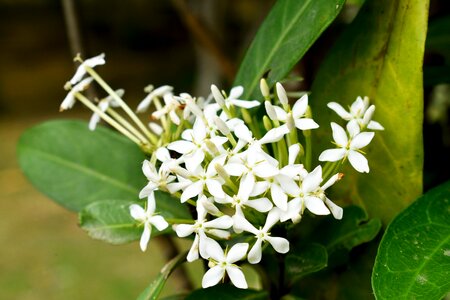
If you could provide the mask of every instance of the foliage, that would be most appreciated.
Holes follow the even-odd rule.
[[[413,203],[395,218],[388,227],[380,244],[372,276],[372,282],[376,299],[440,299],[450,292],[450,240],[450,227],[449,223],[450,217],[450,180],[444,184],[428,192]]]
[[[367,287],[377,241],[376,236],[399,212],[422,193],[422,142],[423,90],[422,67],[426,33],[428,1],[410,0],[367,0],[356,17],[337,40],[322,63],[312,86],[311,105],[322,128],[335,117],[333,113],[325,109],[325,103],[337,100],[348,105],[359,96],[368,95],[377,105],[377,118],[387,131],[375,139],[376,146],[367,152],[371,172],[363,176],[344,170],[345,176],[339,186],[348,188],[338,192],[343,203],[354,204],[345,207],[342,220],[319,217],[304,203],[299,204],[300,217],[309,219],[300,225],[271,222],[264,226],[263,209],[253,213],[242,214],[241,229],[255,234],[260,251],[264,250],[262,264],[254,266],[259,273],[264,290],[238,289],[226,283],[177,296],[172,299],[297,299],[305,298],[350,299],[370,298]],[[18,144],[18,155],[21,168],[36,187],[62,206],[79,213],[81,226],[91,237],[115,244],[137,240],[162,216],[167,220],[179,220],[174,228],[178,235],[188,236],[195,231],[197,240],[203,238],[196,230],[195,216],[206,229],[206,208],[189,211],[179,200],[189,203],[193,197],[176,191],[171,195],[160,191],[156,193],[156,213],[150,200],[138,218],[130,210],[142,203],[139,199],[150,195],[156,187],[140,190],[148,183],[165,181],[164,187],[179,177],[168,175],[172,170],[154,173],[147,156],[161,144],[145,128],[143,137],[129,133],[141,148],[105,127],[89,132],[85,123],[77,121],[52,121],[37,126],[24,133]],[[450,182],[425,195],[396,217],[388,227],[380,246],[373,274],[374,294],[380,299],[402,298],[437,299],[449,291],[448,278],[449,234],[448,222]],[[259,79],[266,76],[269,87],[285,77],[336,18],[344,5],[344,0],[279,0],[263,22],[238,71],[234,84],[244,86],[243,99],[262,99],[258,89]],[[238,249],[249,248],[248,237],[237,240],[226,241],[227,250],[210,255],[213,244],[208,241],[211,276],[219,282],[226,271],[232,281],[240,276]],[[172,271],[186,259],[186,253],[182,253],[166,265],[158,276],[137,299],[157,299]],[[426,47],[445,56],[449,43],[439,24],[448,24],[448,18],[430,26],[431,35]],[[205,198],[202,203],[222,219],[216,233],[229,237],[233,221]],[[173,114],[161,123],[168,137],[180,137],[183,127]],[[213,175],[203,182],[201,192],[189,191],[200,198],[205,185],[210,194],[224,192],[210,188],[218,185],[217,173],[222,172],[216,164]],[[292,139],[310,145],[310,128],[306,129],[298,140],[294,123],[295,135],[290,128],[289,145]],[[214,86],[212,90],[216,102],[242,101],[222,93]],[[318,134],[314,150],[318,154],[329,146],[329,139]],[[243,110],[242,114],[258,139],[262,127],[246,120],[255,118]],[[273,226],[276,246],[260,249]],[[277,85],[277,95],[286,115],[291,113],[291,108]],[[442,81],[442,73],[431,69],[429,85]],[[121,100],[102,79],[94,78],[116,101]],[[168,149],[182,154],[189,145],[186,140]],[[101,55],[85,70],[95,77],[92,67],[105,62]],[[189,98],[183,98],[183,115],[190,107]],[[238,195],[243,191],[231,182],[232,192]],[[312,113],[306,106],[299,119]],[[169,230],[152,231],[152,235],[173,232]],[[268,91],[265,101],[277,100]],[[259,230],[247,221],[245,217],[261,226]],[[269,133],[272,128],[265,119],[264,127]],[[327,212],[338,216],[328,203]],[[257,174],[245,183],[255,184]],[[308,166],[309,157],[304,157],[301,162]],[[273,138],[280,148],[287,145]],[[333,183],[341,179],[342,174],[337,173]],[[292,240],[286,249],[285,236]],[[325,178],[332,174],[333,168],[327,170]],[[320,200],[327,199],[323,188]],[[201,245],[192,248],[201,254]],[[231,178],[240,178],[245,176],[232,174]],[[141,144],[148,137],[150,144]],[[288,216],[295,223],[297,216]],[[306,206],[312,214],[304,213]],[[192,140],[197,132],[191,131]],[[277,146],[266,146],[273,150]]]

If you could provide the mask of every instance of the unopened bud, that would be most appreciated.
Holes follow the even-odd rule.
[[[225,136],[229,135],[230,134],[230,130],[226,123],[219,117],[217,116],[214,117],[214,122],[217,127],[218,130]]]
[[[211,91],[214,98],[220,107],[224,107],[225,105],[225,101],[223,96],[215,84],[211,85]]]
[[[268,131],[272,129],[272,124],[270,120],[267,116],[263,116],[263,122],[264,128]]]
[[[209,140],[205,140],[205,144],[208,149],[211,153],[215,155],[219,154],[219,151],[217,147],[212,141],[208,139]]]
[[[267,82],[264,77],[260,81],[260,89],[262,94],[264,98],[270,98],[270,90],[268,86]]]
[[[171,171],[177,175],[178,175],[184,178],[190,178],[190,173],[185,169],[179,166],[178,166],[175,165],[170,167],[170,171]]]
[[[230,178],[227,172],[223,166],[221,164],[217,163],[214,166],[215,169],[217,173],[223,180],[228,181]]]
[[[276,86],[277,94],[280,102],[283,106],[288,105],[288,98],[285,90],[283,86],[278,82],[277,81]]]
[[[371,120],[375,111],[375,105],[371,105],[366,111],[363,118],[363,124],[367,126],[367,125]]]

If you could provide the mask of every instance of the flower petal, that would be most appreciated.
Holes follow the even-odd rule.
[[[174,142],[173,142],[168,145],[167,148],[181,154],[186,154],[192,152],[196,147],[192,142],[188,141],[179,140]]]
[[[256,107],[260,105],[261,104],[260,102],[256,100],[252,100],[250,101],[246,100],[230,99],[229,102],[235,106],[236,106],[248,109]]]
[[[199,236],[195,234],[195,238],[188,253],[187,258],[186,258],[188,262],[192,262],[198,259],[199,257]]]
[[[205,222],[203,226],[206,228],[229,229],[232,225],[233,227],[233,220],[230,216],[224,215],[224,216],[217,218],[207,222]]]
[[[274,183],[271,186],[271,196],[273,201],[276,206],[283,210],[286,210],[287,208],[287,196],[278,184]]]
[[[257,239],[257,240],[249,252],[247,258],[248,256],[248,259],[249,263],[254,264],[256,264],[260,262],[261,261],[262,251],[261,247],[262,241],[261,239]]]
[[[253,171],[255,175],[260,177],[263,178],[267,178],[272,177],[278,174],[279,172],[279,170],[268,162],[262,162],[253,167]]]
[[[369,144],[373,138],[375,133],[373,132],[362,132],[354,137],[351,141],[350,144],[350,148],[353,150],[361,149]]]
[[[225,269],[220,266],[216,265],[205,273],[202,280],[202,286],[203,288],[207,288],[215,285],[218,284],[225,274]]]
[[[305,197],[305,204],[306,208],[314,214],[317,215],[326,215],[330,214],[330,212],[328,208],[327,208],[322,200],[316,197]]]
[[[319,157],[319,161],[332,161],[330,162],[338,161],[344,158],[347,152],[347,150],[343,148],[338,148],[340,149],[328,149],[322,152]]]
[[[265,181],[259,181],[257,182],[256,182],[251,193],[250,192],[250,197],[258,196],[266,192],[270,185],[269,186],[269,182]]]
[[[225,261],[225,256],[223,250],[220,245],[217,241],[211,239],[210,243],[208,243],[207,254],[208,252],[209,257],[210,257],[219,262],[221,262]]]
[[[143,233],[142,234],[140,241],[140,247],[143,252],[145,252],[147,248],[148,243],[150,239],[151,233],[151,228],[150,224],[145,224]]]
[[[241,289],[247,289],[248,287],[245,277],[243,273],[238,267],[234,266],[227,266],[226,269],[226,271],[230,279],[234,286]]]
[[[322,169],[320,165],[319,165],[311,172],[305,177],[302,183],[302,191],[305,193],[309,193],[314,191],[318,189],[319,186],[322,181]]]
[[[239,163],[229,163],[223,167],[225,168],[225,169],[228,174],[232,176],[241,176],[245,171],[246,173],[247,169],[243,164]]]
[[[247,243],[236,243],[229,251],[226,258],[226,262],[232,264],[235,262],[242,260],[246,255],[249,247],[249,244]]]
[[[186,237],[192,234],[194,231],[195,230],[194,225],[188,224],[175,224],[174,226],[173,224],[173,229],[174,229],[178,237]]]
[[[146,212],[141,206],[136,204],[133,204],[129,206],[130,214],[134,220],[143,221],[146,219]]]
[[[266,241],[270,243],[277,253],[287,253],[289,250],[289,242],[286,238],[268,236],[267,238],[266,236]]]
[[[169,225],[165,219],[161,216],[160,215],[156,215],[151,218],[150,223],[155,226],[158,230],[159,231],[161,231],[167,228]]]
[[[368,124],[367,128],[373,130],[384,130],[384,128],[379,122],[375,121],[370,121]]]
[[[351,114],[346,111],[341,105],[335,102],[331,102],[327,104],[327,106],[338,114],[341,118],[345,120],[349,120],[352,118]]]
[[[260,212],[266,212],[272,209],[273,207],[273,205],[271,201],[267,198],[260,198],[258,199],[252,200],[248,200],[245,204],[245,206],[251,207]]]
[[[202,181],[197,181],[187,187],[183,192],[181,196],[180,201],[183,203],[192,198],[200,194],[203,190],[203,186],[204,186]]]
[[[352,150],[350,150],[348,154],[348,158],[350,163],[353,167],[356,170],[361,173],[369,173],[369,168],[367,159],[360,153],[356,151]]]
[[[218,180],[208,179],[206,181],[206,185],[208,189],[208,190],[212,196],[220,198],[224,198],[225,196],[225,194],[222,188],[222,186]]]
[[[346,133],[344,129],[339,125],[333,122],[331,122],[331,123],[333,138],[336,143],[339,147],[346,147],[348,142],[347,134]]]
[[[342,219],[343,215],[343,209],[335,204],[330,199],[326,198],[325,203],[327,205],[331,212],[334,218],[338,220]]]
[[[236,99],[240,97],[243,94],[244,90],[243,86],[235,86],[237,87],[233,87],[230,91],[228,98],[232,99]]]

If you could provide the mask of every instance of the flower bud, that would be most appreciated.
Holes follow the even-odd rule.
[[[226,181],[228,181],[230,178],[227,172],[223,166],[221,164],[217,163],[214,166],[215,169],[217,173],[220,177]]]
[[[264,128],[268,131],[272,129],[272,124],[270,120],[267,116],[263,116],[263,120]]]
[[[280,102],[283,106],[288,105],[288,98],[285,90],[283,86],[278,82],[277,81],[276,86],[277,94]]]
[[[211,91],[214,98],[220,107],[225,107],[225,101],[223,96],[215,84],[211,85]]]
[[[220,132],[225,136],[229,135],[230,134],[230,130],[226,123],[220,118],[221,117],[216,116],[214,118],[214,123],[217,127]]]
[[[295,128],[295,123],[294,119],[292,115],[292,113],[288,113],[287,115],[286,124],[289,130],[290,131],[294,130],[296,127]]]
[[[262,94],[264,98],[270,98],[270,90],[268,86],[267,81],[266,82],[265,78],[261,78],[260,83],[260,89]]]
[[[217,147],[211,140],[208,139],[204,141],[205,144],[208,150],[214,155],[218,155],[219,153],[219,151]]]

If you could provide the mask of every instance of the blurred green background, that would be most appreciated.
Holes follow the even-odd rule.
[[[74,73],[73,52],[65,21],[63,5],[73,1],[40,0],[0,0],[0,244],[0,299],[134,299],[156,275],[164,263],[162,251],[157,242],[151,244],[146,253],[141,252],[137,243],[119,246],[112,246],[90,239],[77,225],[77,215],[58,206],[34,189],[23,176],[16,161],[15,146],[20,135],[25,129],[44,121],[56,118],[81,118],[87,120],[91,114],[79,105],[69,112],[58,113],[59,105],[65,95],[63,85]],[[105,51],[107,64],[97,69],[113,87],[126,89],[125,98],[132,108],[145,96],[142,88],[151,83],[156,86],[166,84],[175,86],[175,92],[189,92],[195,95],[207,95],[211,82],[228,89],[238,64],[260,23],[275,0],[146,1],[142,0],[116,1],[74,1],[78,19],[83,57],[89,57]],[[425,185],[427,189],[449,178],[449,172],[442,165],[449,165],[450,142],[448,112],[450,103],[449,70],[450,38],[449,3],[444,0],[432,0],[430,11],[430,32],[437,37],[428,44],[425,60],[425,101],[427,118],[424,126],[425,140]],[[354,17],[362,1],[349,1],[335,25],[329,28],[295,70],[306,78],[299,88],[308,89],[318,64],[339,31]],[[180,291],[177,282],[170,280],[163,294],[172,294]],[[190,270],[197,283],[201,276],[194,269]]]

